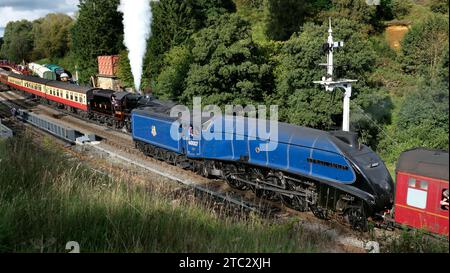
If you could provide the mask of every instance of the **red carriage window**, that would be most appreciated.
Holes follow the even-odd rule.
[[[408,181],[408,187],[415,188],[416,186],[416,179],[412,178],[409,178]]]
[[[428,182],[426,181],[420,181],[420,189],[424,190],[428,190]]]
[[[447,211],[449,210],[449,189],[443,189],[442,192],[441,200],[440,205],[441,205],[441,209]]]
[[[419,181],[419,183],[416,179],[412,178],[409,178],[408,181],[407,199],[406,201],[407,205],[413,207],[422,209],[426,209],[427,200],[427,196],[428,182],[424,181]]]

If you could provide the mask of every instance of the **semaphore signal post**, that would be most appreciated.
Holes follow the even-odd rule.
[[[343,41],[335,42],[333,38],[333,33],[331,21],[331,17],[329,20],[329,28],[328,32],[329,34],[327,43],[324,44],[324,49],[327,53],[327,63],[322,65],[327,67],[327,75],[323,77],[321,81],[314,81],[314,83],[323,85],[327,91],[332,92],[337,88],[343,88],[345,92],[344,96],[343,109],[343,131],[350,131],[350,99],[352,95],[352,83],[357,82],[357,80],[343,79],[335,80],[333,79],[334,67],[334,49],[345,46]]]

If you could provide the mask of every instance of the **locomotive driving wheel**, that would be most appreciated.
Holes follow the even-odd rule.
[[[302,212],[304,212],[308,210],[308,203],[305,196],[295,195],[290,196],[282,194],[281,197],[283,204],[288,207],[295,210]],[[296,191],[295,186],[292,181],[288,181],[287,183],[286,181],[286,190],[291,191]]]
[[[359,206],[349,206],[344,212],[344,219],[351,225],[352,229],[363,232],[366,232],[368,229],[368,222],[365,211],[363,206]]]
[[[263,199],[274,201],[278,201],[280,197],[278,193],[274,191],[265,189],[258,188],[258,186],[254,186],[253,189],[254,192],[257,197]],[[266,181],[269,183],[273,184],[277,184],[278,183],[277,178],[276,176],[270,176],[266,179],[265,175],[263,174],[261,170],[257,169],[252,169],[252,175],[253,179],[257,184],[262,183],[259,181]]]
[[[233,178],[233,176],[238,174],[238,170],[236,166],[234,165],[229,165],[231,166],[227,166],[228,171],[227,172],[225,175],[225,179],[226,181],[230,186],[231,187],[235,189],[244,191],[248,189],[248,188],[247,184],[241,181],[239,181]]]

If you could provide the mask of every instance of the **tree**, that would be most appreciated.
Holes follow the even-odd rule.
[[[68,53],[70,40],[69,33],[73,21],[70,16],[63,14],[49,14],[42,19],[36,22],[33,27],[34,39],[34,54],[40,56],[43,58],[50,58],[50,59],[63,57]]]
[[[161,70],[165,53],[170,50],[171,47],[179,45],[185,42],[191,35],[195,31],[200,27],[199,23],[196,19],[194,10],[189,1],[175,0],[162,0],[161,2],[152,2],[153,9],[152,37],[149,40],[149,44],[147,54],[147,58],[148,68],[147,77],[155,79]]]
[[[156,87],[154,91],[154,94],[163,99],[167,99],[176,101],[179,100],[182,94],[186,87],[186,79],[192,59],[192,58],[189,46],[177,46],[172,48],[169,52],[165,54],[163,66],[164,66],[164,70],[159,74],[156,80]]]
[[[108,55],[117,54],[124,49],[123,42],[123,33],[122,14],[117,11],[120,0],[80,0],[78,17],[71,31],[72,37],[72,49],[77,60],[80,71],[80,82],[88,82],[90,76],[96,74],[97,68],[97,56],[102,55]]]
[[[405,99],[402,104],[398,117],[397,125],[400,130],[404,130],[413,127],[418,126],[425,123],[437,128],[447,128],[448,132],[449,120],[448,112],[449,110],[449,92],[447,86],[440,84],[442,85],[426,86],[422,86],[413,92],[410,93]]]
[[[0,37],[0,55],[1,53],[1,49],[4,42],[3,37]],[[0,57],[1,59],[1,54]]]
[[[410,31],[406,34],[402,44],[402,55],[401,60],[404,66],[405,72],[425,77],[432,80],[437,79],[442,72],[442,65],[446,57],[448,60],[448,47],[449,37],[448,30],[449,26],[448,19],[443,16],[432,15],[424,21],[414,25]]]
[[[298,31],[303,24],[308,18],[318,14],[322,10],[327,9],[331,6],[329,0],[302,1],[294,0],[266,0],[266,11],[267,15],[266,30],[266,34],[270,39],[281,41],[288,40],[292,34]]]
[[[134,86],[134,78],[131,71],[131,68],[128,56],[128,52],[127,50],[123,50],[119,55],[120,56],[119,60],[117,76],[118,76],[120,80],[125,86],[132,87]]]
[[[407,13],[409,0],[380,0],[380,5],[369,5],[367,0],[332,0],[332,8],[328,11],[321,15],[324,20],[329,17],[334,18],[345,18],[357,22],[361,28],[359,31],[378,31],[380,32],[384,30],[383,20],[391,20],[396,17],[400,17],[406,11]]]
[[[230,0],[162,0],[158,2],[152,2],[153,18],[152,29],[147,52],[146,61],[148,69],[145,73],[147,78],[156,78],[158,74],[162,71],[162,66],[164,58],[164,54],[168,52],[172,47],[180,45],[186,42],[194,32],[204,27],[208,24],[208,16],[216,17],[226,12],[235,10],[234,3]]]
[[[322,129],[329,129],[339,125],[339,116],[342,111],[341,91],[337,91],[336,96],[323,90],[320,86],[315,85],[312,81],[321,79],[325,72],[324,68],[318,64],[326,62],[325,55],[321,48],[327,37],[328,24],[318,25],[307,23],[300,34],[295,34],[284,45],[280,59],[280,63],[275,71],[276,81],[276,90],[271,99],[272,103],[280,106],[280,116],[283,120],[297,124]],[[344,41],[345,46],[335,51],[336,78],[350,78],[359,80],[354,89],[354,99],[362,88],[368,86],[366,79],[373,69],[376,56],[366,35],[359,31],[361,25],[347,19],[333,20],[333,26],[335,39]]]
[[[261,102],[266,94],[272,87],[271,67],[251,39],[251,25],[236,14],[225,14],[215,20],[211,26],[203,29],[194,35],[194,45],[192,49],[192,62],[186,81],[186,89],[182,96],[184,102],[191,102],[194,96],[203,96],[203,102],[222,106],[230,103],[244,105],[256,102]]]
[[[32,23],[26,20],[20,20],[22,21],[10,22],[8,23],[5,29],[4,36],[4,42],[1,49],[1,54],[11,61],[18,63],[22,62],[23,60],[28,61],[30,60],[31,53],[33,49],[33,44]]]
[[[264,5],[264,0],[236,0],[233,2],[235,2],[237,9],[244,8],[252,8],[259,9],[263,7]]]
[[[401,104],[397,118],[392,126],[388,127],[387,136],[381,139],[379,147],[379,151],[383,154],[383,158],[389,162],[395,162],[403,151],[413,148],[421,147],[448,150],[449,138],[448,140],[449,128],[449,93],[447,84],[434,84],[430,85],[427,83],[418,86],[416,90],[412,90],[405,98]]]

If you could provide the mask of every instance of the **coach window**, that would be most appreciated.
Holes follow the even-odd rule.
[[[78,96],[75,95],[75,101],[78,102]]]
[[[449,210],[449,189],[443,189],[442,192],[441,200],[440,205],[441,205],[441,209],[447,211]]]
[[[417,180],[413,178],[409,178],[408,180],[407,199],[406,201],[407,205],[413,207],[421,209],[426,209],[427,202],[427,198],[428,182],[424,181],[420,181],[417,184]]]
[[[420,181],[420,189],[425,190],[425,191],[428,190],[428,182],[426,181]]]
[[[409,178],[408,181],[408,186],[411,188],[415,188],[416,186],[416,179],[412,178]]]
[[[72,100],[75,100],[73,98],[73,94],[70,94],[70,100],[74,101]]]

